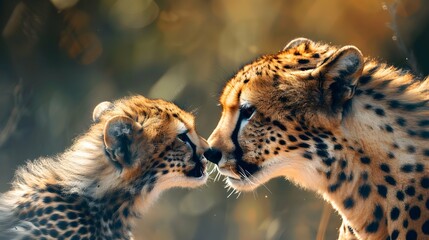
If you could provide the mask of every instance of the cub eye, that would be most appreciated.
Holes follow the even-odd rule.
[[[188,142],[189,140],[189,139],[187,135],[188,131],[186,131],[182,133],[177,135],[177,138],[183,142]]]
[[[257,109],[253,106],[241,106],[240,109],[240,114],[243,118],[248,119],[251,117],[256,110]]]

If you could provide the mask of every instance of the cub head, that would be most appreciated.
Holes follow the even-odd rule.
[[[139,95],[110,102],[102,102],[94,109],[93,116],[94,125],[88,134],[92,136],[95,135],[102,146],[102,162],[99,162],[99,169],[97,174],[105,177],[97,183],[100,192],[113,191],[117,190],[137,195],[141,193],[159,192],[172,187],[196,187],[204,184],[207,180],[206,161],[201,155],[209,147],[204,139],[198,135],[195,129],[194,117],[189,113],[182,110],[172,103],[161,100],[151,100]],[[77,146],[89,147],[88,142],[78,143]]]
[[[222,115],[216,128],[208,139],[211,149],[204,154],[209,161],[216,163],[220,172],[227,177],[227,183],[238,190],[251,190],[275,177],[282,176],[304,182],[298,179],[302,176],[310,176],[325,167],[323,161],[329,164],[328,141],[336,140],[332,133],[339,131],[340,122],[349,109],[358,79],[362,72],[364,60],[360,51],[352,46],[338,48],[314,42],[303,37],[292,41],[278,54],[263,56],[240,70],[225,86],[220,98],[222,109]],[[322,158],[321,163],[314,161],[315,157]]]

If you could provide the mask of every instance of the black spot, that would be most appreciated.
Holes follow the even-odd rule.
[[[318,149],[316,151],[317,155],[323,158],[325,158],[329,157],[329,155],[327,151],[326,150],[322,150]]]
[[[299,59],[298,62],[300,64],[305,64],[309,63],[309,60],[307,59]]]
[[[398,200],[403,201],[405,196],[403,192],[401,191],[397,191],[397,192],[396,196]]]
[[[416,231],[411,229],[411,230],[408,231],[406,235],[406,240],[417,240],[417,233]]]
[[[396,181],[392,176],[388,175],[387,174],[384,178],[386,182],[393,186],[397,185],[396,184]]]
[[[383,209],[380,205],[376,205],[375,209],[374,210],[373,214],[375,218],[375,219],[380,220],[383,218],[384,212],[383,214]]]
[[[408,146],[407,147],[407,152],[410,153],[415,153],[416,152],[416,148],[414,146],[410,145]]]
[[[415,194],[415,188],[413,186],[409,186],[405,189],[405,193],[410,196],[414,196]]]
[[[271,123],[273,123],[273,125],[277,126],[279,128],[284,131],[288,130],[287,129],[285,126],[278,121],[276,120],[275,120]]]
[[[429,220],[427,220],[423,223],[422,227],[422,231],[425,235],[429,235]]]
[[[395,158],[395,155],[391,152],[388,153],[388,158],[391,159]]]
[[[39,223],[41,225],[46,225],[47,221],[47,220],[48,219],[44,218],[40,220]]]
[[[387,196],[387,187],[383,185],[377,185],[377,190],[378,194],[384,198],[388,197]]]
[[[79,235],[75,235],[70,239],[73,240],[80,240],[81,239]]]
[[[416,136],[417,134],[417,132],[413,130],[409,129],[408,128],[407,133],[411,136]]]
[[[383,163],[383,164],[380,165],[380,168],[383,172],[390,173],[390,169],[389,165]]]
[[[425,139],[429,139],[429,131],[421,131],[419,135],[421,135],[419,136]]]
[[[322,161],[325,165],[330,166],[331,166],[334,161],[335,163],[335,158],[323,158]]]
[[[390,107],[395,109],[400,107],[401,105],[401,103],[397,100],[391,100],[390,102],[389,100],[389,105]]]
[[[316,143],[316,148],[322,150],[328,149],[328,148],[327,144],[323,143],[318,143],[317,145]]]
[[[420,182],[422,187],[426,189],[428,189],[429,187],[429,178],[427,177],[423,177]]]
[[[54,210],[52,206],[48,206],[50,207],[45,208],[45,214],[51,214],[53,211]]]
[[[412,207],[411,207],[409,211],[409,215],[412,220],[417,220],[419,219],[421,215],[421,211],[419,207],[418,206],[414,206]]]
[[[429,126],[429,120],[421,120],[418,122],[418,126],[422,127]]]
[[[369,157],[361,157],[360,160],[363,164],[370,164],[371,161]]]
[[[385,111],[384,110],[380,108],[376,108],[375,111],[376,114],[380,116],[385,116]]]
[[[287,143],[283,140],[279,140],[279,144],[281,145],[285,145]]]
[[[59,216],[58,214],[55,214],[51,215],[49,219],[53,221],[54,221],[58,220]]]
[[[314,53],[312,56],[312,58],[320,58],[320,54],[318,53]]]
[[[303,155],[303,157],[307,159],[312,160],[312,154],[309,152],[305,152]]]
[[[415,168],[416,172],[423,172],[424,170],[424,165],[419,163],[417,164],[416,165],[416,170]]]
[[[353,208],[355,203],[352,197],[347,197],[343,202],[344,207],[345,209],[349,209]]]
[[[368,198],[368,196],[369,196],[371,192],[371,188],[370,185],[366,184],[364,184],[360,186],[358,190],[360,196],[364,199]]]
[[[299,143],[298,146],[302,148],[308,148],[311,146],[309,144],[305,143]]]
[[[404,228],[408,228],[408,224],[409,224],[407,219],[405,219],[402,224],[402,225]]]
[[[362,75],[359,79],[359,83],[360,85],[364,85],[371,81],[372,79],[371,75]]]
[[[82,226],[82,227],[79,228],[78,233],[83,235],[88,233],[88,228]]]
[[[347,178],[345,173],[344,172],[340,172],[337,177],[337,180],[340,182],[347,180],[345,179]]]
[[[403,164],[401,167],[401,171],[405,173],[409,173],[413,171],[414,165],[410,164]]]
[[[386,124],[385,126],[385,130],[388,132],[394,132],[394,130],[390,125]]]
[[[59,229],[64,230],[68,227],[68,222],[64,221],[58,221],[56,225]]]
[[[379,226],[379,222],[375,221],[372,222],[368,225],[367,226],[365,229],[366,232],[369,233],[373,233],[377,232]]]
[[[400,117],[399,116],[396,120],[396,123],[401,126],[403,127],[406,126],[406,120],[404,118]]]
[[[427,100],[423,101],[414,103],[404,103],[402,104],[403,109],[409,111],[413,111],[417,109],[417,108],[424,107],[429,100]]]
[[[288,139],[292,142],[296,142],[297,141],[296,137],[295,137],[292,135],[288,135]]]
[[[301,134],[300,133],[299,138],[302,140],[309,140],[310,138],[308,136]]]
[[[343,159],[342,159],[340,163],[340,165],[341,169],[345,169],[347,166],[347,161]]]
[[[68,212],[67,214],[67,218],[72,220],[77,218],[78,217],[76,213],[74,212]]]
[[[334,192],[339,188],[341,184],[340,183],[337,183],[329,185],[328,190],[330,192]]]
[[[326,174],[326,178],[329,179],[330,179],[331,175],[331,171],[328,171],[324,174]]]
[[[246,79],[242,82],[245,84],[249,82],[249,79]]]
[[[393,230],[390,237],[391,237],[391,240],[397,240],[397,239],[399,235],[399,231],[395,229],[396,230]]]
[[[423,155],[429,157],[429,149],[424,149],[423,151]]]
[[[36,213],[36,215],[40,217],[41,216],[43,215],[43,208],[38,208],[40,209],[37,209],[35,213]]]
[[[373,106],[369,104],[365,104],[364,108],[368,110],[373,108]]]
[[[384,99],[385,95],[381,93],[374,93],[373,98],[375,100],[380,100]]]
[[[364,181],[367,181],[368,179],[368,173],[365,171],[361,173],[361,176]]]
[[[54,230],[56,229],[53,229],[49,230],[49,235],[54,238],[58,237],[58,231]]]
[[[399,208],[395,207],[393,207],[390,213],[390,217],[392,221],[396,221],[398,218],[400,214],[400,212]]]
[[[44,197],[43,200],[44,203],[51,203],[52,202],[52,198],[50,197]]]
[[[343,148],[344,147],[340,144],[335,144],[334,146],[334,150],[342,150]]]

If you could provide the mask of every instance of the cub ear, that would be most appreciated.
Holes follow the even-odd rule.
[[[108,120],[105,125],[104,130],[104,138],[105,150],[110,159],[115,166],[121,169],[132,164],[133,160],[132,153],[132,147],[133,139],[136,135],[138,133],[142,131],[142,127],[136,122],[132,119],[128,117],[122,116],[115,116]]]
[[[319,90],[322,95],[321,98],[325,102],[322,104],[328,104],[331,110],[336,113],[343,108],[345,103],[353,97],[358,80],[362,73],[364,64],[363,56],[359,49],[353,46],[345,46],[340,49],[331,56],[311,73],[312,76],[319,81]]]
[[[107,101],[105,101],[100,103],[94,108],[92,117],[94,122],[99,122],[99,120],[102,114],[108,110],[111,110],[114,106],[111,102]]]
[[[283,51],[289,50],[290,49],[300,47],[298,46],[303,45],[306,49],[310,45],[315,43],[313,41],[306,38],[302,38],[301,36],[301,38],[297,38],[289,42],[283,49]]]

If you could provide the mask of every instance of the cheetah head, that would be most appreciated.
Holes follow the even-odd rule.
[[[312,176],[320,166],[312,160],[320,149],[320,155],[327,153],[327,148],[323,142],[323,138],[333,138],[332,132],[339,131],[340,122],[353,96],[357,80],[363,69],[363,58],[358,48],[347,46],[340,49],[327,45],[316,43],[304,38],[299,38],[291,42],[278,54],[263,56],[240,70],[225,86],[220,98],[222,109],[222,115],[216,128],[208,139],[211,149],[204,153],[207,159],[217,164],[219,172],[226,176],[228,184],[238,190],[252,190],[274,177],[282,176],[302,182],[299,178]]]
[[[201,155],[208,147],[206,141],[196,133],[194,119],[191,114],[182,110],[172,103],[161,100],[151,100],[138,95],[113,102],[102,102],[94,109],[93,116],[94,124],[88,135],[96,135],[101,140],[103,155],[99,174],[105,178],[97,184],[100,192],[114,191],[118,189],[136,195],[143,193],[159,192],[172,187],[185,187],[194,188],[202,185],[207,181],[206,161]]]

